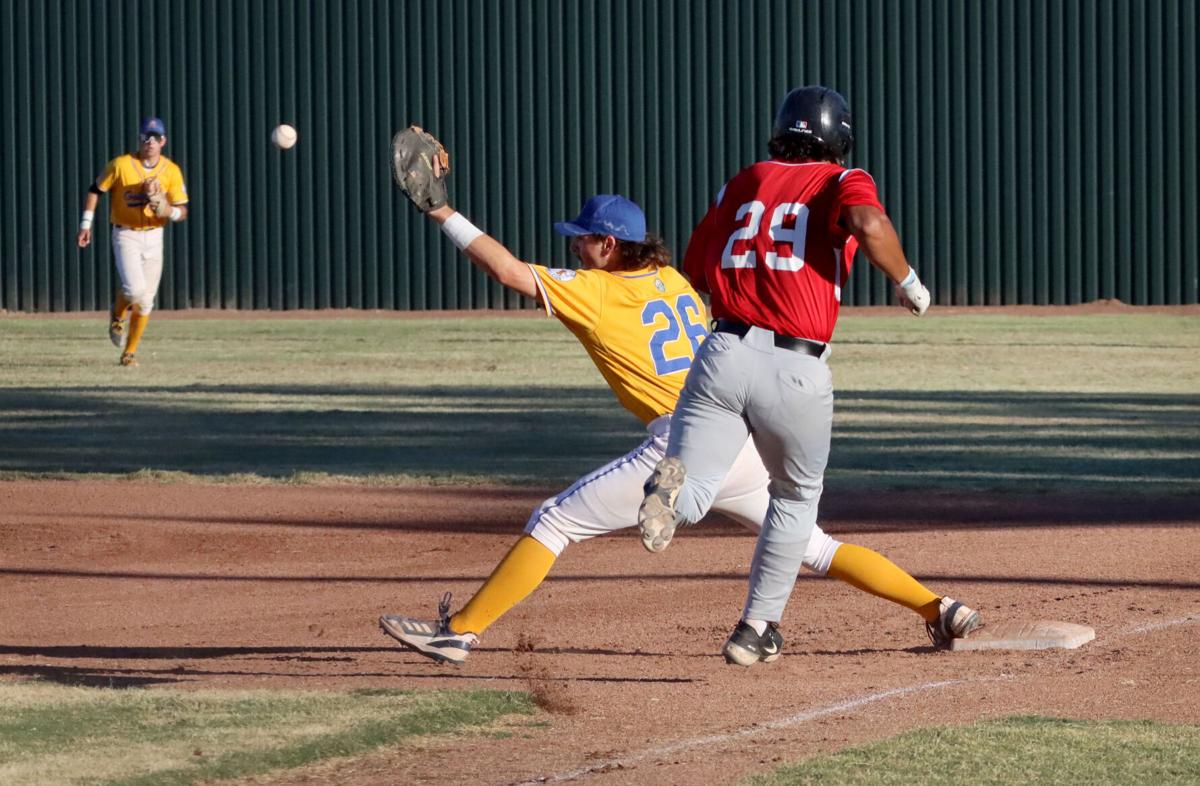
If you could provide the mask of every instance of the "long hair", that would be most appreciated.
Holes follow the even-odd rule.
[[[832,154],[827,146],[822,142],[807,136],[789,134],[773,136],[768,142],[767,149],[772,158],[787,162],[825,161],[841,165],[843,161]]]
[[[672,255],[662,238],[652,234],[647,234],[646,240],[642,242],[618,240],[618,246],[624,265],[624,269],[635,270],[649,266],[662,267],[670,265]]]

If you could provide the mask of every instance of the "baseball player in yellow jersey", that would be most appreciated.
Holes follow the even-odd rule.
[[[382,630],[408,647],[438,661],[462,663],[480,634],[540,584],[566,545],[635,525],[644,483],[665,452],[671,414],[696,351],[707,334],[705,309],[699,296],[670,264],[670,253],[659,239],[646,234],[645,219],[638,205],[618,195],[600,195],[588,200],[576,220],[555,224],[556,231],[571,238],[571,251],[583,265],[581,270],[554,269],[522,261],[446,204],[426,211],[473,263],[502,284],[541,303],[547,314],[558,318],[580,341],[622,404],[646,424],[648,437],[632,451],[585,476],[558,495],[546,500],[529,518],[524,533],[461,612],[450,616],[450,593],[443,596],[437,621],[390,615],[379,618]],[[916,611],[926,619],[937,619],[940,598],[884,557],[866,548],[837,542],[818,528],[811,537],[804,564],[818,573],[827,574]],[[747,441],[711,507],[758,533],[768,510],[767,473],[751,439]],[[779,649],[762,660],[775,660]]]
[[[188,197],[182,173],[178,165],[162,154],[166,141],[165,124],[159,117],[142,118],[139,128],[139,147],[136,154],[125,154],[109,161],[104,171],[88,189],[77,239],[79,248],[86,248],[91,242],[94,214],[101,194],[111,191],[110,216],[114,259],[121,286],[115,294],[109,325],[109,337],[113,344],[122,349],[121,366],[137,366],[136,352],[150,315],[161,279],[164,254],[164,228],[167,223],[186,220]],[[125,323],[126,315],[131,312],[127,328]]]

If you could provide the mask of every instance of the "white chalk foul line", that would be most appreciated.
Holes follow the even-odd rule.
[[[615,758],[585,767],[520,782],[513,786],[535,786],[572,780],[608,770],[614,767],[621,767],[695,748],[723,744],[765,732],[797,725],[829,715],[850,710],[883,700],[960,685],[1012,680],[1012,676],[999,676],[929,682],[917,685],[890,689],[809,710],[733,732],[689,739],[649,749],[624,757]],[[1185,617],[1134,626],[1106,639],[1121,638],[1151,632],[1178,625],[1200,622],[1200,613]]]
[[[1183,624],[1188,624],[1200,621],[1200,614],[1195,614],[1186,617],[1143,624],[1128,628],[1112,638],[1123,638],[1129,636],[1151,632]]]
[[[638,763],[650,759],[658,759],[686,750],[702,747],[720,745],[766,732],[797,725],[822,717],[843,712],[895,697],[906,696],[963,684],[999,681],[1009,679],[1004,677],[986,677],[981,678],[946,680],[890,689],[816,708],[732,732],[688,739],[652,748],[628,756],[615,758],[585,767],[521,782],[514,786],[534,786],[571,780],[612,769]]]

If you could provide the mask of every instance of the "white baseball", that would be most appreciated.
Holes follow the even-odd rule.
[[[296,144],[298,137],[296,129],[289,125],[285,124],[281,124],[272,131],[271,138],[272,143],[279,149],[288,149],[292,147]]]

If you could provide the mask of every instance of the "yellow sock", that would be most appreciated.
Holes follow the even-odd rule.
[[[126,299],[122,289],[117,289],[115,293],[112,314],[113,321],[120,321],[124,319],[131,304]]]
[[[841,544],[835,553],[828,571],[829,576],[848,583],[857,588],[915,611],[927,621],[933,621],[938,618],[940,597],[931,592],[910,575],[881,554],[867,548],[852,544]]]
[[[149,315],[144,315],[136,308],[134,308],[129,327],[129,332],[124,350],[126,354],[132,354],[136,352],[138,344],[149,320]]]
[[[488,579],[462,610],[451,617],[450,628],[453,632],[482,634],[485,629],[533,591],[546,577],[556,558],[550,550],[529,535],[524,535],[512,548],[496,567]]]

